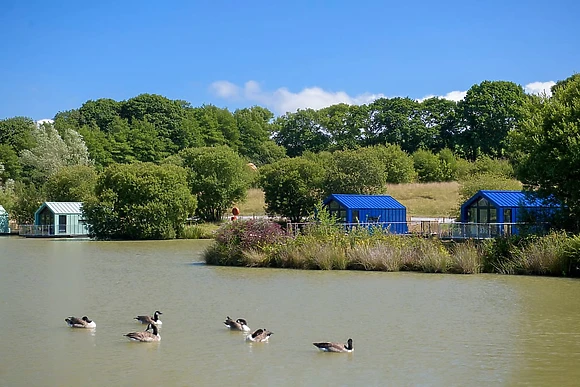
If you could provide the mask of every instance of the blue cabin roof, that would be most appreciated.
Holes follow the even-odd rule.
[[[325,199],[323,203],[327,205],[330,201],[335,200],[345,207],[353,209],[382,209],[386,208],[393,209],[407,209],[402,204],[390,196],[386,195],[371,195],[349,194],[332,194]]]
[[[553,204],[540,198],[531,197],[529,192],[521,191],[493,190],[480,190],[463,204],[463,207],[469,206],[475,201],[482,197],[487,199],[498,207],[504,207],[508,208],[519,207],[535,208],[538,207],[557,207]]]

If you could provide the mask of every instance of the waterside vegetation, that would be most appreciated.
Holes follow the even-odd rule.
[[[502,237],[483,241],[445,242],[436,238],[394,235],[381,228],[358,228],[345,233],[343,227],[324,215],[296,235],[291,235],[279,224],[263,219],[240,220],[222,225],[216,232],[216,242],[207,249],[204,256],[207,264],[230,266],[263,267],[321,270],[407,271],[466,274],[489,273],[557,276],[578,276],[580,272],[580,236],[570,236],[563,232],[552,232],[544,236],[527,235]]]

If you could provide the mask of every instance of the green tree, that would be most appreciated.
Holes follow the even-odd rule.
[[[284,147],[288,156],[293,157],[300,156],[306,151],[310,151],[317,153],[324,150],[328,150],[330,145],[330,135],[323,130],[320,123],[320,113],[312,109],[300,109],[294,113],[289,113],[276,119],[274,123],[274,139],[277,144]]]
[[[0,120],[0,144],[5,144],[10,145],[15,152],[19,153],[23,150],[31,148],[34,144],[34,140],[33,131],[35,130],[36,126],[32,119],[25,117],[15,117],[11,118]]]
[[[271,134],[271,126],[270,122],[274,116],[269,110],[255,105],[254,107],[237,110],[233,113],[240,136],[240,142],[238,152],[249,160],[254,163],[260,164],[265,150],[263,146],[264,142],[268,141]]]
[[[420,118],[426,130],[424,135],[428,136],[422,140],[424,148],[436,152],[446,147],[452,149],[456,149],[456,141],[458,133],[457,126],[457,120],[456,115],[457,103],[443,98],[434,97],[423,100],[420,104]]]
[[[439,157],[429,150],[420,149],[412,154],[414,164],[414,168],[417,173],[419,181],[424,182],[435,182],[443,180],[443,173],[441,169],[441,165]]]
[[[449,148],[444,148],[438,153],[438,157],[440,165],[441,173],[441,177],[443,181],[452,181],[457,179],[458,174],[459,162],[457,158],[453,152]]]
[[[107,99],[103,98],[95,101],[91,100],[84,103],[78,110],[79,114],[78,121],[78,126],[91,126],[95,125],[103,132],[107,133],[111,130],[111,126],[114,120],[120,116],[121,110],[123,104],[112,99]]]
[[[95,192],[95,188],[98,175],[93,166],[79,165],[65,166],[49,177],[44,186],[44,191],[46,195],[47,201],[68,201],[83,202],[94,198]]]
[[[370,117],[370,122],[365,135],[367,145],[385,144],[386,143],[399,145],[403,151],[411,153],[422,147],[428,147],[432,146],[434,136],[435,128],[427,128],[421,120],[420,109],[420,103],[409,98],[403,98],[398,97],[390,99],[384,98],[378,99],[369,105]]]
[[[34,224],[34,215],[36,211],[45,200],[44,192],[34,184],[26,184],[22,182],[16,182],[14,186],[14,192],[16,199],[11,211],[10,216],[19,224]]]
[[[481,155],[487,155],[491,157],[504,157],[507,144],[507,135],[518,126],[525,116],[524,106],[527,98],[522,87],[512,82],[500,81],[485,81],[480,84],[472,86],[468,91],[464,100],[460,101],[458,105],[458,112],[460,116],[461,134],[460,139],[464,154],[470,160],[475,160]]]
[[[191,192],[197,197],[198,205],[196,213],[201,219],[208,221],[217,221],[237,202],[244,198],[250,185],[252,177],[246,161],[226,145],[213,147],[191,148],[184,149],[179,154],[183,161],[183,165],[189,172],[189,181]]]
[[[138,162],[133,164],[115,164],[107,167],[99,177],[95,189],[96,197],[83,203],[83,214],[87,221],[90,235],[99,239],[170,239],[181,236],[186,219],[194,212],[196,205],[195,197],[190,193],[187,184],[187,173],[183,168],[172,165],[157,166],[151,163],[142,163]]]
[[[372,148],[384,165],[386,173],[386,182],[394,184],[407,183],[414,182],[417,176],[414,166],[413,158],[409,154],[402,150],[400,146],[396,145],[388,144],[386,145],[379,145],[372,147]]]
[[[260,183],[265,195],[266,212],[271,215],[280,215],[288,218],[293,222],[299,222],[313,211],[315,206],[322,198],[324,175],[324,171],[317,162],[300,157],[283,159],[275,163],[263,166],[260,171]]]
[[[8,144],[0,144],[0,164],[4,165],[0,175],[0,183],[5,182],[9,179],[16,180],[21,176],[22,167],[17,154],[15,150]]]
[[[527,119],[513,136],[511,144],[521,154],[516,164],[516,175],[524,184],[527,189],[537,191],[542,197],[555,199],[561,203],[568,220],[566,227],[574,231],[580,230],[580,162],[580,74],[575,74],[559,84],[551,98],[544,100],[534,109],[539,113]]]
[[[372,194],[384,191],[386,176],[385,165],[375,151],[369,148],[362,148],[355,150],[336,151],[333,154],[332,162],[326,167],[325,194],[341,193],[366,194]]]
[[[362,138],[363,128],[367,126],[368,114],[366,105],[350,105],[342,103],[333,105],[322,109],[318,112],[320,123],[324,132],[329,134],[331,142],[329,146],[331,150],[340,150],[355,149],[361,146],[362,142]]]

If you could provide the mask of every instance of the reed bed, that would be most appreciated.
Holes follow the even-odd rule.
[[[237,221],[224,226],[216,232],[216,242],[206,250],[205,259],[208,264],[256,267],[272,267],[315,270],[359,270],[392,272],[399,271],[415,271],[433,273],[475,274],[485,272],[509,274],[552,275],[567,276],[580,274],[580,237],[570,237],[563,233],[552,233],[542,237],[534,236],[490,241],[482,244],[475,241],[456,243],[443,242],[436,238],[394,235],[382,229],[360,229],[346,234],[341,228],[322,223],[319,228],[313,227],[296,236],[287,235],[281,227],[268,221]]]

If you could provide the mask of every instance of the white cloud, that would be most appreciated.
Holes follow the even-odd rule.
[[[230,82],[226,81],[217,81],[210,84],[210,89],[212,93],[222,98],[228,99],[232,98],[236,98],[239,96],[240,88],[234,84]]]
[[[442,96],[432,95],[428,95],[422,98],[418,99],[419,103],[427,99],[435,97],[449,100],[457,102],[465,98],[467,91],[452,91]]]
[[[551,91],[551,87],[555,85],[557,83],[553,81],[548,81],[546,82],[533,82],[525,85],[524,88],[525,92],[529,94],[545,95],[549,97],[552,95]]]
[[[50,119],[41,119],[36,121],[36,125],[39,126],[45,123],[53,124],[54,122],[54,120]]]
[[[306,108],[319,109],[340,103],[355,105],[366,104],[380,98],[386,98],[386,95],[381,93],[377,94],[365,93],[353,97],[342,91],[330,91],[317,87],[311,87],[305,88],[298,92],[293,92],[284,87],[273,90],[263,90],[258,82],[251,80],[240,86],[225,80],[212,82],[209,88],[213,94],[223,99],[248,101],[258,103],[271,109],[278,114],[283,114]],[[547,82],[533,82],[525,85],[524,89],[527,94],[537,94],[546,93],[547,96],[551,96],[550,87],[556,83],[548,80]],[[429,98],[436,97],[458,102],[466,97],[467,91],[454,90],[444,95],[428,95],[416,100],[420,102]]]
[[[245,83],[242,88],[228,81],[216,81],[210,85],[210,91],[217,96],[226,99],[242,99],[259,103],[272,109],[279,114],[283,114],[306,108],[319,109],[340,103],[356,105],[369,103],[379,98],[386,97],[382,94],[374,94],[366,93],[355,96],[350,96],[346,92],[340,91],[336,92],[328,91],[318,87],[305,88],[298,92],[292,92],[286,88],[281,88],[271,91],[263,90],[258,82],[252,80]]]

